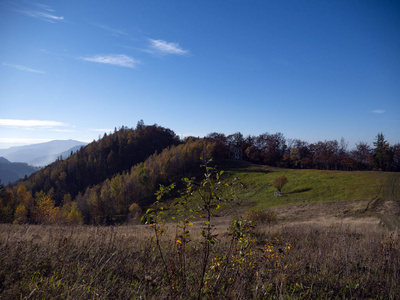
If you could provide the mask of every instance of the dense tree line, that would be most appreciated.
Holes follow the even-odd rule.
[[[258,136],[249,136],[245,137],[240,133],[236,133],[228,136],[218,133],[212,133],[206,137],[216,143],[216,156],[221,159],[233,159],[244,160],[260,164],[266,164],[272,166],[291,168],[321,169],[328,170],[370,170],[393,171],[400,171],[400,144],[389,145],[382,133],[378,134],[372,148],[368,143],[359,142],[353,150],[349,150],[347,142],[343,139],[339,142],[336,140],[326,141],[320,141],[316,143],[310,143],[297,139],[292,139],[286,140],[282,133],[277,133],[273,134],[265,133]]]

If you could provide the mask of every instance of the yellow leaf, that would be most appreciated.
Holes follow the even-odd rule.
[[[176,243],[182,244],[182,243],[179,239],[175,241],[177,242]]]

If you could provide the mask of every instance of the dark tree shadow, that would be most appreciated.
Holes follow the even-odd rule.
[[[218,169],[229,171],[233,170],[238,172],[259,173],[269,173],[274,172],[276,171],[274,167],[271,167],[264,164],[259,164],[253,163],[246,161],[234,160],[230,159],[232,160],[224,160],[218,167]]]
[[[304,188],[302,189],[297,189],[290,192],[286,192],[285,194],[293,194],[305,192],[312,190],[312,188]]]
[[[270,173],[277,172],[272,170],[258,169],[245,169],[239,170],[241,169],[237,170],[238,172],[255,173],[266,173],[264,174]]]

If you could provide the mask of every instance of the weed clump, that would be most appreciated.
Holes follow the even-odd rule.
[[[259,225],[272,225],[277,224],[277,218],[275,212],[272,210],[268,209],[266,210],[249,210],[246,212],[245,219],[251,221],[254,225],[258,226]]]

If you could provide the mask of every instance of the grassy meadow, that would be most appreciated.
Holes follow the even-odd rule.
[[[242,180],[247,187],[240,195],[241,198],[250,201],[255,204],[257,208],[268,208],[290,204],[300,204],[339,201],[366,200],[376,199],[387,200],[400,200],[400,173],[391,172],[353,171],[355,172],[313,170],[285,169],[273,168],[266,166],[250,164],[244,164],[240,167],[230,167],[228,172],[231,176],[238,177]],[[283,188],[282,193],[282,197],[275,197],[274,193],[276,189],[273,184],[276,177],[284,176],[288,178],[288,182]]]
[[[376,172],[348,172],[274,169],[252,165],[242,165],[238,168],[226,167],[229,177],[239,177],[248,187],[238,192],[242,205],[221,209],[221,215],[211,219],[213,243],[207,243],[204,237],[205,220],[200,218],[185,223],[167,222],[157,236],[149,225],[93,226],[57,226],[0,224],[0,299],[396,299],[400,298],[399,185],[399,174]],[[273,179],[283,175],[289,179],[281,197],[274,197]]]

